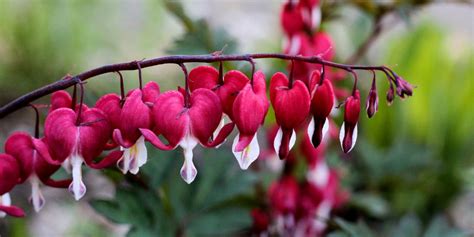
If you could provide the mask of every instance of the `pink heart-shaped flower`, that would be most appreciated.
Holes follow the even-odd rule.
[[[310,96],[307,88],[302,81],[294,81],[292,86],[285,74],[278,72],[273,75],[270,84],[270,97],[275,113],[276,120],[280,127],[280,129],[275,139],[274,146],[281,159],[283,159],[287,157],[291,148],[294,144],[294,140],[296,137],[295,130],[299,125],[305,121],[309,113],[310,107]]]

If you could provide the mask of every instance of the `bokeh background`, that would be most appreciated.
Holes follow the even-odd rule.
[[[474,110],[472,104],[474,93],[474,6],[470,1],[422,1],[323,1],[323,27],[335,40],[336,61],[345,62],[371,35],[375,25],[382,24],[382,31],[355,60],[361,64],[386,64],[416,86],[413,97],[400,102],[398,98],[390,108],[381,100],[378,114],[372,119],[361,116],[360,135],[356,147],[349,157],[342,157],[337,143],[332,144],[327,156],[328,162],[340,171],[343,185],[352,195],[343,210],[334,215],[339,224],[330,227],[335,236],[474,236]],[[280,26],[279,15],[283,1],[239,1],[235,0],[149,1],[26,1],[0,0],[0,106],[25,93],[62,77],[105,64],[150,58],[170,54],[204,54],[223,49],[225,53],[281,52],[283,35]],[[194,185],[186,185],[180,179],[177,171],[181,163],[181,152],[162,152],[149,148],[150,161],[141,172],[147,183],[141,185],[128,176],[124,178],[112,170],[87,172],[88,194],[79,202],[75,202],[66,191],[44,187],[47,203],[41,213],[34,213],[28,206],[28,217],[23,219],[0,219],[0,236],[126,236],[201,236],[244,235],[253,222],[249,213],[259,194],[255,189],[256,184],[265,188],[277,177],[277,173],[261,170],[240,171],[227,144],[216,150],[197,149],[199,176]],[[0,145],[15,129],[33,132],[34,112],[25,107],[0,121]],[[144,80],[156,80],[163,90],[172,89],[183,83],[182,73],[176,65],[165,65],[144,70]],[[118,91],[119,87],[116,74],[106,74],[87,83],[86,101],[92,105],[101,94]],[[269,75],[286,67],[281,61],[265,60],[256,65]],[[12,194],[15,203],[27,208],[28,185],[16,187]],[[130,90],[138,85],[136,72],[125,72],[126,86]],[[248,64],[236,63],[225,66],[248,71]],[[48,103],[47,97],[37,103]]]

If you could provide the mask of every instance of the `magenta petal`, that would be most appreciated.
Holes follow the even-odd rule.
[[[120,123],[120,117],[121,111],[120,98],[117,94],[111,93],[103,96],[97,101],[94,107],[103,111],[110,123],[113,129],[114,128],[118,128]]]
[[[0,205],[0,211],[4,212],[10,216],[17,217],[24,217],[25,215],[24,211],[20,208],[15,206],[6,206]]]
[[[213,89],[218,85],[218,81],[219,73],[214,67],[210,66],[199,66],[197,67],[192,69],[189,74],[189,85],[191,92],[192,92],[197,89],[202,88]]]
[[[114,129],[113,134],[113,138],[116,143],[121,146],[125,148],[128,148],[134,145],[134,143],[129,142],[123,139],[121,131],[118,129]]]
[[[141,135],[138,129],[141,128],[151,128],[151,111],[149,107],[143,102],[142,97],[142,92],[138,89],[136,89],[128,96],[122,108],[119,125],[123,138],[127,143],[134,144]]]
[[[215,147],[219,145],[224,142],[225,139],[229,136],[233,129],[235,125],[234,123],[228,123],[221,129],[216,137],[212,142],[203,143],[204,146],[209,147]]]
[[[158,98],[152,110],[152,114],[155,125],[155,130],[159,131],[168,141],[170,146],[176,147],[183,138],[188,131],[190,122],[188,114],[188,109],[184,107],[184,97],[180,92],[176,91],[169,91],[161,94]]]
[[[117,150],[118,151],[113,151],[111,152],[104,158],[100,161],[96,163],[93,162],[93,161],[86,163],[88,166],[94,169],[101,169],[109,167],[113,165],[122,157],[123,153],[123,151]]]
[[[158,97],[160,93],[160,89],[159,85],[155,82],[154,81],[150,81],[143,87],[142,92],[142,98],[143,102],[148,102],[154,104]]]
[[[41,140],[37,139],[33,139],[33,144],[35,148],[42,158],[48,163],[52,165],[60,165],[63,163],[60,161],[54,160],[50,155],[49,151],[48,150],[48,146]]]
[[[106,118],[104,113],[98,109],[94,108],[83,112],[83,123],[78,127],[79,131],[79,136],[78,141],[79,149],[78,151],[82,156],[85,162],[88,163],[101,154],[105,145],[108,141],[111,130],[110,126]]]
[[[50,112],[51,112],[59,108],[71,108],[72,104],[72,99],[68,92],[63,90],[62,90],[54,92],[51,96],[51,105]]]
[[[188,112],[190,118],[191,124],[191,131],[192,135],[198,139],[201,144],[206,144],[209,140],[219,125],[220,121],[222,117],[222,110],[220,102],[218,97],[210,90],[201,88],[196,90],[192,93],[190,98],[191,106]]]
[[[31,136],[24,132],[16,132],[9,136],[5,143],[5,153],[6,153],[16,158],[19,164],[21,177],[22,180],[20,182],[22,183],[30,176],[33,171],[34,159],[33,154],[34,156],[34,149]]]
[[[228,115],[231,120],[233,119],[233,104],[240,91],[247,85],[250,81],[246,75],[241,72],[237,70],[231,70],[224,75],[224,84],[219,86],[215,91],[219,98],[224,112]]]
[[[72,181],[72,179],[59,180],[55,180],[48,178],[50,179],[41,180],[45,185],[56,188],[68,188]]]
[[[147,129],[140,129],[140,131],[146,140],[159,149],[164,150],[170,150],[174,149],[177,145],[173,146],[169,145],[165,145],[151,130]]]
[[[250,144],[252,140],[255,135],[244,135],[240,134],[239,136],[239,140],[234,150],[236,152],[241,152]]]
[[[17,184],[20,179],[20,175],[19,166],[16,159],[12,156],[7,154],[0,154],[0,195],[2,195],[10,191]]]
[[[76,113],[72,110],[68,108],[59,108],[50,113],[47,117],[45,122],[44,131],[46,142],[47,142],[50,154],[55,160],[62,162],[71,154],[76,143],[77,133],[77,127],[75,126],[76,118]]]

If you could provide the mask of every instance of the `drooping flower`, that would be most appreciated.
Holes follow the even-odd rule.
[[[280,214],[283,215],[295,212],[298,204],[299,191],[299,186],[296,178],[290,175],[285,175],[277,181],[270,186],[268,194],[269,195],[270,203],[271,207],[275,210],[276,214]]]
[[[311,77],[310,85],[311,97],[311,104],[310,109],[312,116],[311,122],[308,127],[308,134],[314,147],[318,147],[327,132],[329,128],[329,122],[328,118],[333,108],[334,104],[335,96],[332,84],[327,78],[321,78],[321,73],[318,71],[314,71]]]
[[[48,153],[44,152],[40,153],[44,157],[51,156],[51,160],[58,163],[63,163],[67,158],[70,163],[72,170],[72,182],[69,187],[69,191],[73,194],[77,201],[86,193],[86,187],[82,181],[82,171],[80,170],[84,161],[90,168],[101,169],[110,165],[118,159],[121,155],[121,151],[112,152],[106,157],[96,164],[93,160],[100,155],[111,134],[111,128],[104,113],[100,110],[95,108],[89,109],[82,105],[82,109],[76,112],[68,108],[60,108],[55,110],[48,115],[45,122],[45,141],[48,146]]]
[[[101,110],[106,114],[107,118],[111,125],[113,130],[113,139],[116,144],[120,145],[120,149],[123,151],[123,155],[119,160],[117,165],[124,175],[128,172],[133,174],[137,174],[140,167],[146,163],[147,159],[147,152],[144,138],[141,134],[139,129],[149,129],[153,127],[153,122],[151,116],[151,108],[158,97],[160,92],[159,85],[152,81],[145,85],[142,90],[138,89],[131,90],[123,101],[118,95],[113,93],[105,95],[98,100],[95,107]]]
[[[193,160],[193,149],[199,143],[206,147],[214,147],[222,143],[233,129],[233,124],[228,124],[222,129],[214,140],[211,140],[212,135],[219,125],[222,115],[222,110],[219,99],[215,93],[207,89],[201,88],[193,91],[187,101],[186,95],[178,91],[169,91],[164,93],[159,96],[152,110],[152,117],[155,124],[155,130],[165,137],[168,142],[167,146],[158,138],[154,132],[149,129],[140,129],[145,139],[158,148],[164,150],[170,150],[179,145],[184,150],[184,162],[180,172],[181,176],[185,182],[189,183],[193,182],[197,174],[197,170],[194,165]]]
[[[298,32],[304,31],[305,23],[304,25],[303,16],[303,9],[301,5],[297,4],[292,1],[289,1],[283,5],[283,8],[280,17],[282,27],[286,34],[287,34],[291,37],[293,35]]]
[[[352,96],[346,99],[345,104],[344,121],[341,127],[339,137],[343,151],[346,153],[350,152],[353,148],[356,142],[357,138],[357,128],[360,110],[360,97],[359,90],[355,90]]]
[[[405,98],[405,96],[412,96],[413,92],[413,86],[409,83],[403,79],[401,77],[397,76],[395,81],[397,89],[396,90],[397,95],[401,98]]]
[[[72,180],[63,180],[57,181],[50,178],[60,168],[60,164],[51,164],[45,159],[52,159],[48,156],[44,157],[40,154],[48,153],[46,145],[43,140],[34,138],[30,135],[24,132],[15,132],[9,137],[5,143],[5,152],[15,158],[19,164],[20,176],[20,184],[28,180],[31,185],[31,192],[30,201],[33,206],[35,211],[38,212],[44,205],[45,201],[40,188],[40,182],[41,182],[49,186],[60,188],[67,188],[70,184]],[[55,162],[50,160],[49,162]]]
[[[274,109],[277,122],[280,127],[275,138],[274,145],[275,151],[282,160],[288,156],[289,152],[294,145],[296,138],[296,134],[295,130],[308,116],[310,108],[310,96],[307,88],[302,81],[289,81],[285,74],[278,72],[272,76],[270,84],[270,98]]]
[[[234,102],[233,109],[234,121],[239,131],[239,132],[233,142],[232,149],[241,169],[247,169],[253,161],[255,161],[259,157],[260,150],[256,133],[263,123],[269,107],[269,102],[266,96],[265,76],[260,70],[254,74],[253,85],[251,83],[247,84],[244,88],[238,95]]]
[[[369,118],[372,118],[374,115],[378,110],[378,103],[379,101],[376,86],[375,77],[372,82],[371,88],[368,95],[366,103],[366,108],[367,114]]]
[[[19,166],[16,159],[10,155],[6,154],[0,154],[0,218],[4,217],[8,215],[16,217],[22,217],[25,215],[23,209],[11,205],[11,199],[9,193],[21,179],[20,174]]]

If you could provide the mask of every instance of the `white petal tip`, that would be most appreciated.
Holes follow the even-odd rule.
[[[255,135],[249,145],[241,152],[235,152],[235,148],[237,144],[239,139],[239,135],[237,136],[236,136],[233,142],[232,151],[237,160],[239,165],[242,170],[247,170],[252,163],[258,158],[260,151],[259,145],[258,142],[257,135]]]
[[[85,185],[82,181],[78,183],[73,181],[73,183],[71,183],[68,189],[69,191],[73,196],[76,201],[80,200],[85,194],[87,189]]]

